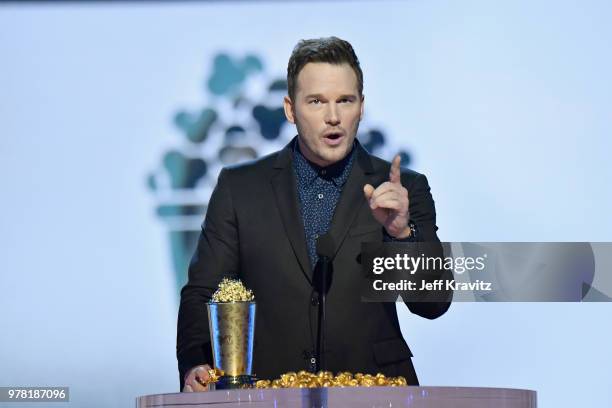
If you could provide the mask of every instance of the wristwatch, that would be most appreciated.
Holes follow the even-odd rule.
[[[384,238],[384,242],[414,242],[418,241],[418,230],[416,225],[413,221],[409,221],[407,225],[409,227],[411,232],[409,237],[403,238],[396,238],[392,236],[383,228]]]

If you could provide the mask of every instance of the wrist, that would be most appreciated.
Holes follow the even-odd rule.
[[[407,226],[401,233],[393,235],[389,233],[385,228],[384,230],[385,240],[391,242],[395,241],[404,242],[412,242],[417,240],[418,236],[416,224],[415,225],[413,221],[409,221]]]
[[[411,237],[412,235],[412,229],[409,227],[411,226],[406,226],[406,228],[400,233],[396,235],[392,235],[393,238],[396,239],[400,240],[401,239],[406,239]]]

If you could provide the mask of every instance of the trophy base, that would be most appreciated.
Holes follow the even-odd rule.
[[[253,376],[247,375],[241,375],[237,376],[221,376],[218,381],[214,385],[214,389],[218,390],[231,389],[238,389],[253,388],[255,380]]]

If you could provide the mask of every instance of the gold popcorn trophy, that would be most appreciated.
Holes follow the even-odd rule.
[[[255,384],[252,370],[256,304],[251,290],[247,290],[239,280],[223,279],[207,306],[212,347],[215,371],[221,371],[221,375],[214,384],[214,388],[219,389],[250,388]]]

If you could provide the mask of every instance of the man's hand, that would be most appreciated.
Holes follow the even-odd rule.
[[[401,157],[397,154],[392,161],[389,177],[389,181],[383,183],[375,189],[372,185],[368,184],[364,186],[365,199],[368,200],[373,216],[378,222],[383,225],[389,235],[399,239],[410,237],[411,231],[408,226],[409,216],[409,201],[407,189],[402,186],[400,175],[400,167]]]
[[[208,386],[206,385],[210,380],[210,376],[208,372],[212,368],[208,365],[201,365],[195,367],[191,369],[185,379],[185,383],[182,392],[195,392],[208,391]]]

